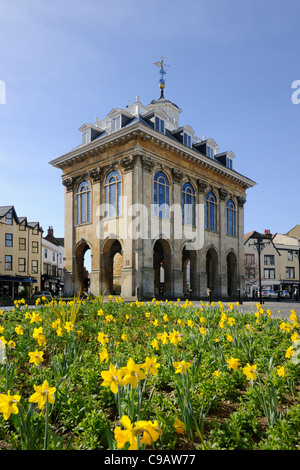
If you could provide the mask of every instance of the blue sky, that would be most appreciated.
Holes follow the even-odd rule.
[[[300,80],[299,53],[299,27],[300,5],[297,0],[274,1],[198,0],[174,1],[113,0],[109,2],[100,0],[0,0],[0,81],[6,85],[6,103],[0,105],[0,205],[14,205],[19,216],[27,216],[30,221],[39,221],[45,230],[52,224],[57,236],[64,236],[64,205],[61,172],[49,165],[49,161],[67,152],[80,143],[79,127],[86,122],[93,122],[95,117],[102,118],[114,107],[124,107],[138,96],[144,105],[159,97],[159,70],[152,64],[164,56],[167,67],[165,97],[176,103],[182,110],[179,123],[191,125],[198,137],[214,137],[221,151],[232,150],[236,155],[234,169],[258,183],[255,187],[248,190],[245,208],[245,231],[270,229],[272,233],[285,233],[299,223],[300,141],[299,137],[300,105],[292,104],[292,82]]]

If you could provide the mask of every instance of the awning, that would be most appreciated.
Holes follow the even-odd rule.
[[[28,283],[32,282],[36,284],[37,280],[31,277],[13,276],[0,276],[0,281],[9,282],[19,282]]]

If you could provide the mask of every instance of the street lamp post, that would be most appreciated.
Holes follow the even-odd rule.
[[[253,246],[255,247],[258,253],[259,271],[259,293],[260,301],[261,305],[263,303],[262,298],[262,293],[261,274],[261,253],[265,247],[265,246],[269,245],[270,241],[271,240],[266,241],[262,241],[265,239],[265,240],[269,237],[266,237],[258,233],[257,232],[256,236],[252,236],[255,240],[252,245]]]

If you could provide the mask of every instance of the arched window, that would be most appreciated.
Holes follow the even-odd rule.
[[[166,176],[163,172],[159,171],[154,175],[154,215],[158,216],[162,218],[169,218],[169,185],[168,180]]]
[[[118,171],[111,171],[107,176],[105,182],[105,202],[106,206],[105,215],[107,217],[112,217],[119,216],[121,212],[121,179],[120,175]]]
[[[83,181],[79,184],[77,192],[77,222],[78,224],[82,224],[87,223],[91,221],[91,192],[90,183],[87,181]]]
[[[226,204],[226,234],[228,235],[235,236],[236,234],[236,210],[234,202],[232,200],[228,200]]]
[[[191,184],[186,182],[183,186],[182,191],[182,223],[193,225],[195,225],[195,195],[194,190]]]
[[[207,196],[206,197],[206,228],[210,230],[216,231],[217,229],[217,203],[215,195],[211,192],[208,192]]]

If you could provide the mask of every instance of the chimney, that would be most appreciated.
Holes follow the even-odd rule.
[[[53,237],[54,235],[54,233],[53,226],[49,226],[48,231],[48,235]]]
[[[270,229],[265,229],[264,232],[265,235],[270,235],[271,237]]]

